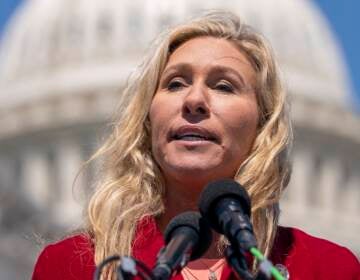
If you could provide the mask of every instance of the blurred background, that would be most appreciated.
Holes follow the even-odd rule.
[[[81,225],[81,206],[92,186],[97,166],[93,166],[81,175],[73,189],[73,181],[82,164],[96,148],[106,132],[107,122],[115,107],[128,76],[141,59],[152,39],[164,28],[212,8],[230,9],[266,36],[271,43],[278,59],[291,100],[295,137],[293,157],[293,175],[282,204],[281,224],[299,227],[314,235],[327,238],[350,248],[359,256],[360,252],[360,101],[360,41],[356,25],[359,21],[355,13],[360,6],[357,1],[293,0],[215,0],[199,1],[135,0],[129,1],[108,0],[0,0],[0,279],[29,279],[37,256],[44,243],[60,238]]]

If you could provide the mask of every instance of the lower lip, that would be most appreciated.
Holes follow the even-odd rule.
[[[213,144],[214,142],[215,141],[205,140],[174,140],[174,142],[181,145],[190,146],[200,146],[204,145]]]

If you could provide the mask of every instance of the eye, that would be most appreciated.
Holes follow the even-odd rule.
[[[214,88],[217,90],[224,92],[226,92],[230,93],[234,92],[234,88],[232,84],[226,81],[221,81],[217,83]]]
[[[172,80],[168,83],[167,88],[170,91],[176,91],[184,87],[185,87],[185,83],[182,80],[178,79],[174,79]]]

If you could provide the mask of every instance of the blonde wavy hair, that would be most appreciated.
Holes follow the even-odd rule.
[[[170,29],[161,35],[155,42],[154,47],[137,70],[130,78],[127,85],[123,91],[117,117],[113,125],[112,132],[105,143],[95,154],[93,158],[103,157],[102,179],[95,190],[88,204],[87,211],[87,230],[93,240],[95,249],[95,264],[101,262],[104,258],[114,254],[130,255],[137,223],[146,216],[156,217],[165,211],[163,201],[165,189],[161,173],[151,153],[151,131],[149,119],[149,109],[161,75],[172,52],[183,43],[195,37],[208,36],[225,39],[234,43],[247,57],[256,72],[256,86],[257,100],[260,114],[258,132],[248,157],[240,166],[234,179],[245,186],[251,197],[252,203],[252,220],[259,247],[267,256],[270,252],[276,232],[279,214],[279,199],[288,182],[290,174],[289,153],[292,136],[290,123],[288,117],[286,97],[279,78],[279,74],[271,49],[262,36],[240,21],[238,17],[232,13],[220,11],[213,11],[204,15]],[[112,267],[107,275],[111,275],[114,268]]]

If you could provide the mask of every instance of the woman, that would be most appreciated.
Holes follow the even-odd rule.
[[[289,169],[288,152],[291,142],[291,128],[289,123],[284,92],[280,83],[274,59],[270,48],[262,37],[240,21],[234,14],[222,12],[213,12],[167,31],[160,37],[154,49],[138,70],[123,93],[118,119],[108,140],[95,156],[104,158],[104,178],[92,196],[87,209],[87,227],[84,233],[46,247],[39,258],[32,279],[91,279],[95,264],[99,264],[105,258],[115,254],[132,255],[151,267],[155,261],[156,255],[163,243],[162,232],[171,218],[186,210],[195,209],[200,191],[207,183],[216,179],[233,178],[245,186],[252,199],[252,221],[260,250],[287,269],[292,279],[359,279],[360,270],[358,261],[348,250],[323,240],[312,237],[298,230],[278,227],[279,199],[289,180]],[[223,260],[222,251],[225,241],[219,237],[202,259],[190,264],[176,277],[188,279],[206,279],[209,275],[224,279],[234,276]],[[114,272],[115,266],[110,266],[106,274],[110,280]]]

